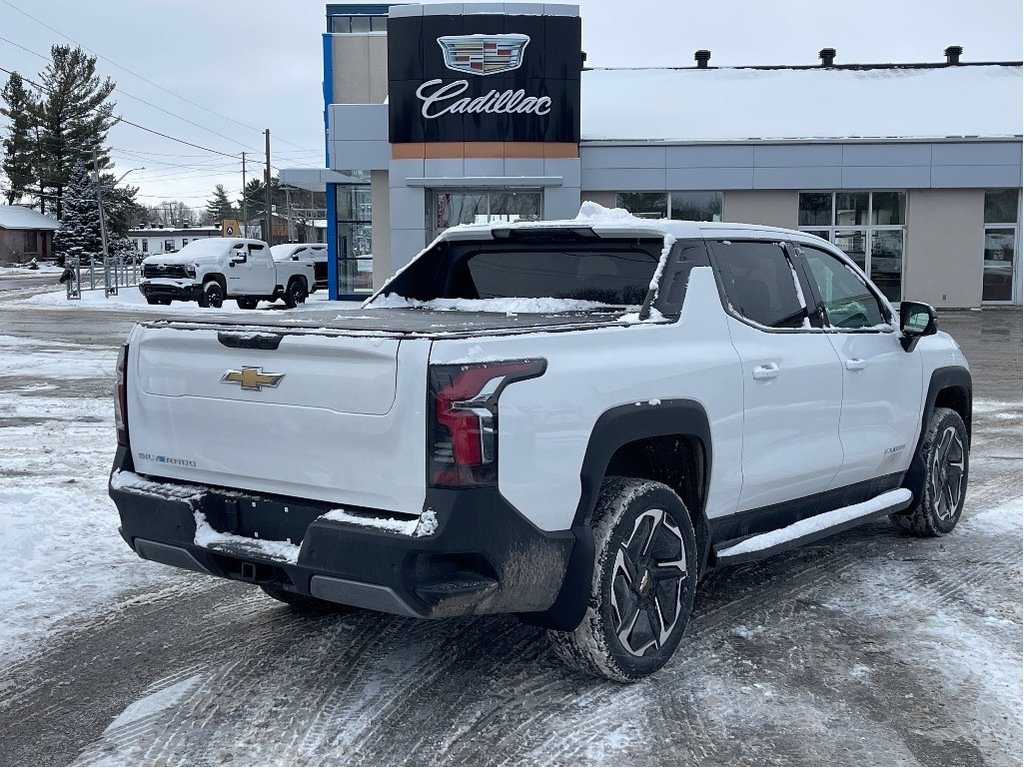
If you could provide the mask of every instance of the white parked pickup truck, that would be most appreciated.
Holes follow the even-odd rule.
[[[297,318],[262,324],[162,320],[135,327],[121,356],[116,412],[119,444],[109,485],[125,540],[142,558],[251,583],[285,603],[353,606],[420,618],[510,613],[547,628],[556,652],[574,668],[620,681],[636,680],[662,667],[680,642],[700,578],[712,569],[765,557],[884,515],[915,535],[936,536],[952,531],[962,513],[968,476],[973,387],[965,358],[927,305],[904,301],[898,313],[845,254],[813,235],[763,226],[643,220],[588,204],[575,221],[461,226],[444,233],[359,310],[305,325]]]
[[[273,301],[282,298],[290,308],[304,302],[315,282],[313,261],[275,260],[265,241],[234,238],[207,238],[193,241],[176,253],[152,255],[143,260],[139,288],[150,304],[170,304],[173,300],[198,302],[200,306],[220,308],[225,298],[233,298],[242,309],[255,309],[260,300]]]

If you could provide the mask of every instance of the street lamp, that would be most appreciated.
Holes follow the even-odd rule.
[[[128,174],[134,171],[145,170],[145,167],[136,168],[130,169],[126,171],[115,181],[113,186],[117,186]]]

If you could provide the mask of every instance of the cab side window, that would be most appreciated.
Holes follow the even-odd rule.
[[[726,297],[735,312],[760,325],[770,328],[806,328],[807,313],[803,299],[798,290],[797,277],[783,249],[778,243],[765,241],[750,242],[732,241],[715,241],[709,243]]]
[[[827,327],[849,329],[868,328],[889,323],[888,314],[860,276],[851,268],[831,253],[804,244],[795,244],[797,256],[805,261],[823,302],[824,322]]]

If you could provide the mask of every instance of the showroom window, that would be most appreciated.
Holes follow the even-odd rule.
[[[710,191],[678,191],[676,192],[621,192],[616,194],[616,206],[625,209],[637,217],[657,219],[668,218],[680,220],[703,221],[722,221],[722,193]]]
[[[542,193],[538,190],[434,190],[427,197],[427,209],[428,227],[432,238],[445,229],[461,224],[497,222],[536,221],[542,219]]]
[[[337,34],[356,34],[374,32],[387,32],[387,16],[353,15],[331,15],[329,19],[329,32]]]
[[[986,190],[984,202],[984,241],[983,302],[1008,302],[1013,300],[1020,225],[1020,195],[1017,189]]]
[[[818,236],[833,243],[855,260],[891,301],[901,300],[906,217],[906,193],[901,191],[854,191],[850,192],[802,192],[799,196],[799,229]]]
[[[337,292],[340,297],[371,293],[373,286],[372,237],[371,217],[372,213],[372,197],[368,171],[343,171],[344,175],[353,179],[353,183],[334,185],[335,203],[337,274]]]

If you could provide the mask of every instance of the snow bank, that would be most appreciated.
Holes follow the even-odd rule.
[[[170,305],[149,305],[144,297],[136,286],[121,286],[118,293],[105,298],[102,287],[94,290],[83,290],[79,300],[68,300],[66,291],[63,287],[58,290],[46,292],[12,303],[42,308],[82,310],[128,310],[161,314],[201,313],[203,315],[244,312],[252,315],[253,310],[243,310],[238,307],[233,299],[226,299],[223,306],[219,309],[199,307],[196,302],[174,302]],[[329,306],[327,292],[318,292],[308,297],[306,303],[286,311],[290,313]],[[260,307],[267,308],[272,305],[268,302],[260,302]],[[83,283],[87,279],[83,271]]]

